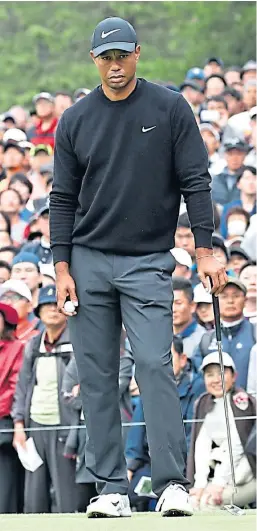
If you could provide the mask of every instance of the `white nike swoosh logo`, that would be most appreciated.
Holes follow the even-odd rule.
[[[143,125],[142,129],[142,132],[145,133],[150,131],[156,128],[157,126],[156,125],[148,128],[145,128]]]
[[[121,31],[120,29],[116,29],[112,30],[106,33],[103,31],[102,30],[101,38],[103,39],[116,32]]]

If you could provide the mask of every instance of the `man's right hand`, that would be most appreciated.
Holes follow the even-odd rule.
[[[77,308],[78,304],[78,299],[76,294],[76,290],[75,283],[72,277],[69,272],[69,267],[67,262],[58,262],[55,266],[56,276],[57,302],[58,310],[62,313],[67,316],[71,316],[76,315],[76,311],[72,312],[68,312],[64,310],[64,305],[67,299],[68,298]]]
[[[27,438],[24,429],[23,423],[16,423],[15,426],[15,430],[13,439],[13,443],[12,443],[15,449],[17,449],[17,445],[19,444],[23,447],[25,448]]]

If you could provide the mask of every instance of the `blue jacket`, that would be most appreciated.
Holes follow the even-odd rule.
[[[177,334],[183,341],[183,350],[186,354],[188,358],[191,358],[196,347],[199,343],[203,334],[205,333],[205,328],[199,324],[198,323],[194,318],[191,323],[183,330],[179,333]]]
[[[227,215],[230,209],[238,206],[242,208],[242,203],[241,199],[237,199],[239,200],[232,201],[224,206],[223,211],[221,216],[220,227],[220,231],[223,238],[226,239],[228,235],[227,228]],[[255,205],[253,209],[250,213],[250,216],[256,214],[256,202]]]
[[[216,203],[224,205],[232,201],[240,199],[240,192],[236,185],[237,181],[237,175],[232,176],[235,182],[231,190],[228,188],[227,179],[229,175],[228,171],[225,168],[224,172],[223,172],[213,177],[212,186],[212,200]]]
[[[39,260],[40,261],[44,264],[51,264],[53,259],[52,256],[52,252],[50,248],[46,248],[42,246],[40,241],[36,242],[34,242],[25,244],[22,248],[22,251],[30,252],[38,256]]]
[[[254,331],[254,326],[245,317],[239,324],[229,328],[222,328],[222,343],[223,351],[231,355],[236,366],[237,374],[236,382],[237,386],[246,389],[247,383],[249,361],[251,349],[256,342]],[[194,361],[197,367],[201,365],[203,357],[204,357],[208,354],[217,350],[216,336],[215,331],[205,333],[199,345],[196,349],[193,356]],[[204,347],[205,340],[208,335],[209,337],[209,344],[208,340]]]
[[[179,394],[183,420],[191,420],[193,417],[193,412],[195,400],[205,391],[205,388],[202,376],[197,371],[194,365],[190,361],[182,374],[181,378],[178,384],[178,392]],[[134,471],[150,462],[149,451],[145,426],[132,426],[129,430],[127,439],[125,452],[128,468]],[[132,418],[132,423],[145,422],[142,401],[140,398],[134,412]],[[187,442],[187,448],[189,449],[192,423],[185,423],[185,430]]]

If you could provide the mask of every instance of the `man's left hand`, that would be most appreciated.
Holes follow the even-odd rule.
[[[204,249],[197,249],[196,259],[197,265],[198,275],[202,283],[206,289],[210,289],[209,282],[209,278],[213,279],[212,280],[213,286],[211,290],[211,293],[217,296],[220,294],[226,285],[228,280],[225,267],[211,252],[210,250]]]

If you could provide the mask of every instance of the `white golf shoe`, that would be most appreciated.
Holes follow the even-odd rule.
[[[90,504],[87,508],[86,514],[88,518],[105,518],[128,517],[132,516],[129,499],[127,495],[123,495],[116,493],[118,494],[113,494],[101,495],[90,500]]]
[[[156,506],[156,511],[161,512],[162,516],[170,517],[175,516],[189,516],[193,515],[193,509],[190,503],[189,499],[189,495],[182,485],[171,485],[165,489],[160,498]]]

